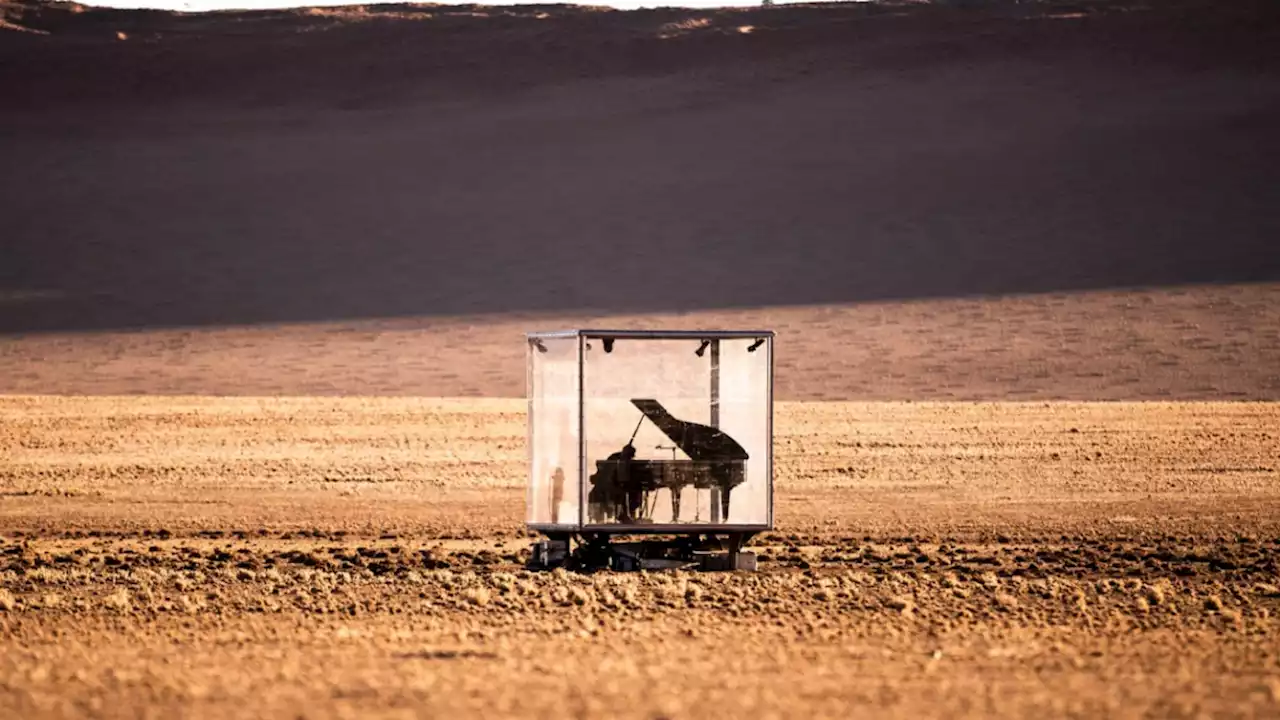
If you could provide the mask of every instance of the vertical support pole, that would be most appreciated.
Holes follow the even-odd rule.
[[[720,340],[716,339],[710,342],[711,367],[710,372],[710,425],[714,428],[719,428],[720,422]]]
[[[766,465],[767,491],[767,526],[772,529],[774,524],[774,390],[773,386],[774,376],[774,337],[771,335],[766,338],[767,364],[767,441],[766,445],[768,460]]]
[[[526,455],[528,477],[526,523],[538,522],[542,519],[538,516],[540,508],[535,460],[535,443],[538,439],[534,432],[534,424],[541,418],[535,418],[535,393],[542,391],[540,382],[535,388],[534,365],[536,358],[531,337],[526,339],[526,386],[527,404],[526,427]]]
[[[711,339],[710,344],[711,366],[710,371],[710,427],[719,428],[720,424],[720,339]],[[721,496],[719,490],[713,487],[710,493],[710,509],[712,522],[719,522],[721,518]]]
[[[585,365],[585,339],[580,332],[577,337],[578,343],[578,428],[579,464],[578,485],[579,495],[578,528],[585,526],[587,497],[586,492],[586,485],[588,480],[587,467],[586,447],[584,391]]]

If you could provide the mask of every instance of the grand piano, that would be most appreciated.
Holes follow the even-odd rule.
[[[635,431],[648,418],[688,459],[635,459],[634,434],[625,446],[604,460],[597,461],[595,472],[591,475],[588,496],[588,517],[592,524],[642,525],[654,523],[653,511],[659,491],[666,489],[670,495],[672,524],[689,523],[690,519],[681,517],[681,496],[685,488],[711,492],[711,523],[725,523],[729,518],[731,491],[745,481],[748,454],[740,444],[718,428],[675,418],[655,399],[632,399],[631,403],[643,414]],[[697,507],[692,522],[700,522]]]

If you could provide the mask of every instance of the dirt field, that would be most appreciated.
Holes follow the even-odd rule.
[[[525,393],[525,331],[582,327],[637,328],[769,328],[777,332],[775,393],[783,400],[1280,400],[1280,283],[902,302],[645,315],[573,314],[356,321],[237,327],[0,335],[0,393],[425,396],[430,397],[520,397]]]
[[[509,400],[104,398],[11,397],[1,400],[0,550],[0,714],[18,717],[257,716],[788,717],[1028,715],[1134,717],[1274,716],[1280,709],[1280,516],[1280,418],[1271,404],[789,403],[778,408],[778,530],[756,541],[764,560],[759,574],[655,574],[582,577],[521,571],[524,455],[522,402]]]
[[[1280,13],[1270,0],[872,3],[718,11],[404,6],[205,15],[106,11],[33,0],[0,0],[0,717],[534,717],[557,718],[1280,717],[1280,186]],[[756,539],[762,570],[743,574],[532,574],[522,571],[525,455],[522,332],[588,326],[765,327],[778,331],[777,530]]]

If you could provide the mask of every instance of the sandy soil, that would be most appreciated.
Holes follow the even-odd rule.
[[[1103,717],[1271,716],[1280,711],[1280,613],[1276,408],[1269,404],[1071,404],[787,403],[778,410],[778,530],[756,541],[764,559],[760,573],[572,576],[523,572],[522,412],[519,401],[375,399],[15,398],[0,400],[3,488],[0,551],[0,711],[23,717],[223,716],[387,717],[453,714],[493,716],[780,717],[1053,715]]]
[[[1280,284],[1263,284],[925,301],[644,315],[576,314],[332,322],[243,327],[0,336],[0,393],[446,396],[522,397],[525,392],[525,331],[581,327],[640,328],[765,328],[777,331],[775,393],[783,400],[1074,400],[1280,400]]]

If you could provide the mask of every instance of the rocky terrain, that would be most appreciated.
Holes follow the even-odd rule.
[[[522,402],[501,400],[114,398],[13,397],[0,401],[4,532],[0,534],[0,710],[17,717],[223,716],[322,717],[457,714],[509,717],[606,714],[637,718],[766,715],[780,717],[1026,715],[1114,717],[1269,716],[1280,710],[1280,609],[1276,410],[1270,404],[788,403],[778,408],[777,529],[752,542],[762,559],[759,573],[534,574],[524,571]]]

